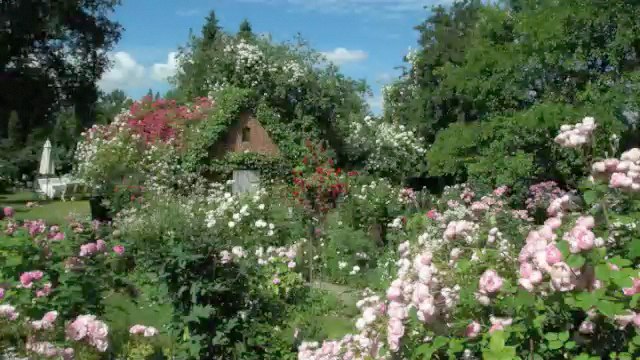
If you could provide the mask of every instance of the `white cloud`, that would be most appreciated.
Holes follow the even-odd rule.
[[[167,63],[157,63],[152,66],[150,75],[153,80],[160,81],[166,81],[169,77],[174,76],[177,68],[177,52],[169,52],[167,59]]]
[[[112,63],[110,68],[102,77],[98,83],[99,87],[106,91],[110,91],[116,89],[122,89],[149,88],[160,83],[166,82],[168,78],[174,75],[177,69],[177,52],[171,52],[167,55],[167,59],[166,63],[156,63],[147,67],[139,63],[129,52],[119,51],[120,52],[110,53],[108,56]]]
[[[119,88],[127,88],[140,86],[144,83],[145,77],[145,68],[141,65],[128,53],[120,51],[109,55],[109,57],[112,62],[112,66],[109,71],[107,71],[99,82],[100,87],[107,91]]]
[[[198,9],[181,9],[176,11],[176,15],[182,17],[187,17],[196,16],[201,14],[201,11]]]
[[[376,81],[379,83],[385,84],[390,82],[394,80],[397,77],[392,74],[388,72],[384,72],[376,74]]]
[[[342,64],[346,63],[359,62],[367,59],[368,55],[365,51],[361,50],[350,50],[342,47],[338,47],[331,51],[321,53],[326,57],[326,59],[336,64]]]
[[[378,94],[377,95],[371,96],[366,98],[366,101],[374,114],[378,115],[381,114],[384,106],[384,100],[382,96]]]

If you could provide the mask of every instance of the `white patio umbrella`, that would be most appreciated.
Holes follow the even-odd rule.
[[[39,172],[40,175],[44,175],[47,179],[46,186],[44,190],[45,194],[48,196],[49,189],[48,188],[49,178],[51,175],[55,175],[55,170],[54,161],[51,155],[52,148],[51,143],[49,139],[47,139],[44,145],[40,161]]]

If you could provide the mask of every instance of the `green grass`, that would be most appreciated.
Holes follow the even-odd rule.
[[[88,201],[68,201],[64,202],[60,200],[43,200],[37,193],[25,191],[6,194],[0,194],[0,207],[10,206],[14,208],[16,212],[16,220],[33,220],[40,219],[44,220],[49,224],[60,224],[64,223],[66,218],[71,214],[77,215],[81,217],[86,217],[90,215],[90,210]],[[39,206],[32,208],[26,208],[26,202],[37,202]]]

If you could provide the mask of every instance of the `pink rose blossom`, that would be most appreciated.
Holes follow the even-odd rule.
[[[497,188],[493,191],[493,194],[497,196],[501,196],[505,194],[508,190],[509,189],[508,186],[504,185]]]
[[[17,319],[19,315],[19,314],[14,306],[7,304],[4,304],[0,305],[0,318],[4,318],[13,321]]]
[[[490,320],[490,321],[492,325],[489,330],[490,335],[491,334],[496,331],[500,331],[504,330],[506,326],[510,326],[512,323],[512,319],[510,318],[500,318],[492,316],[491,315]]]
[[[474,321],[473,321],[466,327],[465,332],[465,336],[469,338],[476,338],[479,334],[481,330],[481,326],[478,322]]]
[[[549,244],[546,248],[546,262],[551,266],[558,262],[562,261],[562,254],[555,244]]]
[[[438,213],[436,209],[432,209],[428,211],[426,215],[429,219],[436,220],[437,220],[439,214]]]
[[[611,175],[610,182],[610,187],[613,188],[630,188],[633,182],[633,179],[629,177],[624,173],[620,173],[616,172]]]
[[[618,324],[618,328],[622,330],[623,329],[630,323],[633,322],[637,315],[635,312],[628,310],[627,311],[624,315],[616,315],[614,318],[615,322]]]
[[[125,249],[123,245],[117,245],[113,247],[113,251],[118,255],[123,255],[125,251]]]
[[[479,281],[479,291],[487,294],[491,294],[495,293],[499,291],[503,285],[503,279],[493,270],[489,269],[484,272]]]
[[[130,328],[129,333],[133,335],[138,335],[143,334],[146,329],[146,326],[137,324],[135,325],[134,325]]]
[[[39,297],[44,297],[49,296],[52,290],[52,285],[51,283],[47,283],[45,284],[44,284],[42,289],[36,291],[36,297],[41,298]]]
[[[106,246],[106,242],[104,240],[100,239],[96,241],[96,250],[99,252],[105,252],[107,248]]]
[[[628,288],[623,288],[622,292],[623,290],[624,295],[628,296],[632,296],[638,293],[640,293],[640,278],[635,278],[637,279],[633,279],[633,283],[632,287]],[[610,266],[612,265],[611,263]]]
[[[387,291],[387,299],[390,301],[399,301],[402,295],[402,292],[400,288],[391,286]]]
[[[551,282],[552,288],[557,291],[564,292],[572,290],[576,287],[577,280],[575,275],[571,269],[566,263],[562,262],[557,262],[551,269],[550,274],[552,279]]]
[[[579,327],[579,332],[582,334],[587,334],[585,335],[592,334],[593,334],[595,330],[595,325],[592,321],[588,320],[586,320],[582,322]]]
[[[544,225],[549,227],[554,230],[558,229],[562,224],[562,220],[559,218],[555,217],[551,217],[545,221]]]
[[[15,210],[11,207],[4,207],[3,212],[4,216],[8,218],[12,218],[15,214]]]

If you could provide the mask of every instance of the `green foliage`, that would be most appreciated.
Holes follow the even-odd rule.
[[[216,41],[218,33],[220,32],[221,28],[219,25],[219,22],[217,18],[214,10],[210,10],[209,14],[205,19],[205,24],[203,25],[202,32],[203,41],[206,44],[210,44]]]
[[[216,104],[205,120],[199,123],[187,134],[186,149],[182,157],[185,170],[193,172],[205,166],[209,160],[212,148],[233,122],[237,121],[242,113],[249,110],[253,102],[251,90],[229,87],[220,92],[216,98]]]
[[[26,109],[20,113],[22,129],[25,137],[36,129],[42,128],[49,129],[53,116],[61,106],[76,106],[77,114],[83,126],[88,126],[95,121],[94,103],[97,99],[97,82],[106,70],[109,63],[108,54],[120,37],[122,27],[109,17],[120,2],[119,0],[102,0],[82,2],[75,1],[44,0],[34,2],[6,1],[1,4],[0,21],[7,26],[0,36],[0,43],[4,44],[4,49],[0,54],[0,68],[3,72],[4,79],[0,84],[3,102],[8,109]],[[32,66],[33,59],[38,59],[38,66]],[[64,54],[59,53],[63,49]]]
[[[241,23],[239,27],[238,34],[237,34],[240,39],[248,40],[252,39],[254,35],[253,32],[252,27],[248,20],[244,19]]]
[[[26,134],[22,128],[23,126],[20,122],[19,116],[16,111],[12,111],[9,118],[8,123],[8,131],[7,131],[9,142],[10,140],[11,145],[15,146],[19,146],[24,142]]]
[[[417,27],[420,37],[418,50],[407,55],[408,67],[402,77],[385,91],[386,104],[385,117],[418,128],[428,143],[434,141],[429,156],[429,174],[438,176],[453,175],[459,180],[469,179],[494,185],[519,179],[514,185],[522,192],[528,180],[542,178],[555,180],[562,184],[577,186],[576,179],[583,175],[584,158],[551,151],[550,143],[561,121],[574,123],[587,113],[613,129],[605,135],[616,133],[625,144],[636,143],[639,139],[632,124],[638,107],[637,91],[633,91],[638,81],[636,56],[638,39],[634,18],[640,14],[640,7],[632,1],[617,2],[612,6],[608,3],[583,0],[557,1],[519,1],[511,8],[470,0],[458,2],[448,8],[435,8],[426,21]],[[597,142],[598,150],[609,149],[608,137],[602,136]]]
[[[451,175],[490,187],[496,187],[509,183],[516,195],[525,196],[529,184],[543,180],[554,179],[560,183],[575,188],[585,173],[587,157],[579,152],[557,149],[552,141],[561,125],[576,122],[587,114],[592,114],[589,110],[566,105],[548,103],[535,106],[528,110],[507,116],[495,116],[486,121],[469,123],[455,123],[439,133],[427,155],[431,175]],[[612,113],[600,112],[597,117],[599,133],[594,145],[596,151],[606,151],[610,145],[610,135],[622,132],[623,125]]]
[[[98,124],[108,124],[112,122],[116,116],[124,110],[128,110],[133,103],[133,99],[127,97],[123,90],[117,89],[107,93],[101,93],[97,103],[98,112],[96,122]],[[156,100],[157,98],[159,94],[156,94]]]
[[[178,92],[185,98],[213,95],[219,105],[218,96],[226,96],[224,88],[238,88],[253,94],[253,112],[263,113],[264,119],[257,115],[258,120],[268,124],[267,129],[276,139],[284,135],[296,145],[284,145],[283,153],[286,157],[299,155],[300,138],[325,139],[337,151],[341,159],[346,159],[344,140],[348,134],[348,121],[354,113],[363,114],[366,110],[362,97],[367,89],[364,82],[351,80],[340,74],[335,66],[323,64],[320,54],[311,49],[301,39],[291,43],[277,44],[268,39],[252,36],[246,24],[237,36],[216,30],[215,40],[193,37],[188,45],[181,50],[178,74],[174,80]],[[211,25],[207,22],[202,32],[208,32]]]
[[[266,155],[258,153],[240,153],[230,152],[220,159],[214,159],[209,162],[209,172],[214,173],[222,179],[228,179],[234,170],[243,169],[251,169],[260,171],[261,181],[276,180],[280,180],[285,178],[289,175],[291,167],[289,162],[285,159],[279,156]]]

